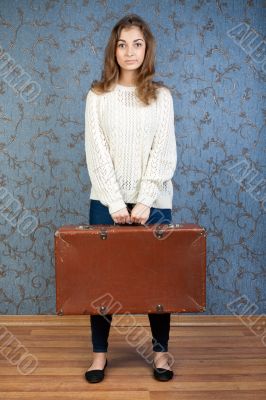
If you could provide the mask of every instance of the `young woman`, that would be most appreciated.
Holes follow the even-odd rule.
[[[143,224],[168,223],[172,222],[172,209],[173,187],[171,179],[175,173],[177,159],[176,152],[173,99],[170,90],[163,83],[153,81],[155,57],[155,40],[146,22],[134,13],[122,18],[113,28],[105,51],[104,67],[100,81],[94,81],[87,95],[85,114],[85,145],[87,166],[92,186],[90,197],[90,224],[123,224],[138,223]],[[171,379],[173,375],[167,355],[170,326],[170,313],[158,314],[148,314],[151,328],[154,357],[153,368],[154,376],[157,380],[164,381]],[[93,351],[93,362],[84,375],[88,382],[95,383],[103,380],[107,359],[108,339],[112,318],[112,314],[104,315],[90,315]]]

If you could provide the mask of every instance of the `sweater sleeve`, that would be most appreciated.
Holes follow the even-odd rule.
[[[127,207],[122,197],[116,176],[113,164],[109,150],[109,147],[99,121],[98,106],[98,102],[99,96],[90,89],[86,97],[85,118],[85,149],[88,171],[92,186],[97,193],[102,204],[108,207],[110,214]]]
[[[177,158],[175,133],[174,118],[174,109],[172,95],[168,88],[162,88],[162,90],[159,94],[157,107],[158,123],[149,156],[146,169],[142,177],[139,191],[137,201],[152,208],[152,205],[158,196],[163,187],[164,182],[170,180],[173,176],[176,168]]]

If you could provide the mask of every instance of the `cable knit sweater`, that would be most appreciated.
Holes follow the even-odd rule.
[[[90,199],[98,200],[109,209],[110,214],[127,207],[125,203],[141,203],[150,207],[163,208],[172,208],[173,188],[171,179],[174,174],[177,163],[173,100],[170,90],[164,87],[159,88],[157,100],[146,106],[138,99],[135,93],[136,87],[117,84],[111,92],[98,95],[90,89],[86,96],[85,119],[85,149],[88,171],[92,186],[91,187]]]

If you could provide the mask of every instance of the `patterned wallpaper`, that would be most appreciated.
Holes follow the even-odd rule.
[[[248,0],[194,0],[97,1],[81,0],[0,0],[0,210],[0,314],[55,314],[54,232],[61,225],[88,223],[90,183],[85,160],[84,139],[84,115],[86,95],[92,81],[100,76],[104,49],[112,27],[123,15],[132,12],[140,15],[149,23],[157,42],[156,79],[164,81],[173,91],[178,159],[174,182],[173,223],[192,222],[204,226],[208,232],[207,243],[207,310],[204,314],[217,314],[240,315],[244,309],[257,314],[265,313],[265,125],[265,94],[266,58],[264,34],[265,2]]]

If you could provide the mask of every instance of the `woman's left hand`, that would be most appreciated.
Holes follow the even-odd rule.
[[[134,207],[131,212],[131,223],[138,223],[145,224],[148,219],[149,219],[150,211],[150,207],[147,206],[141,203],[137,203]]]

